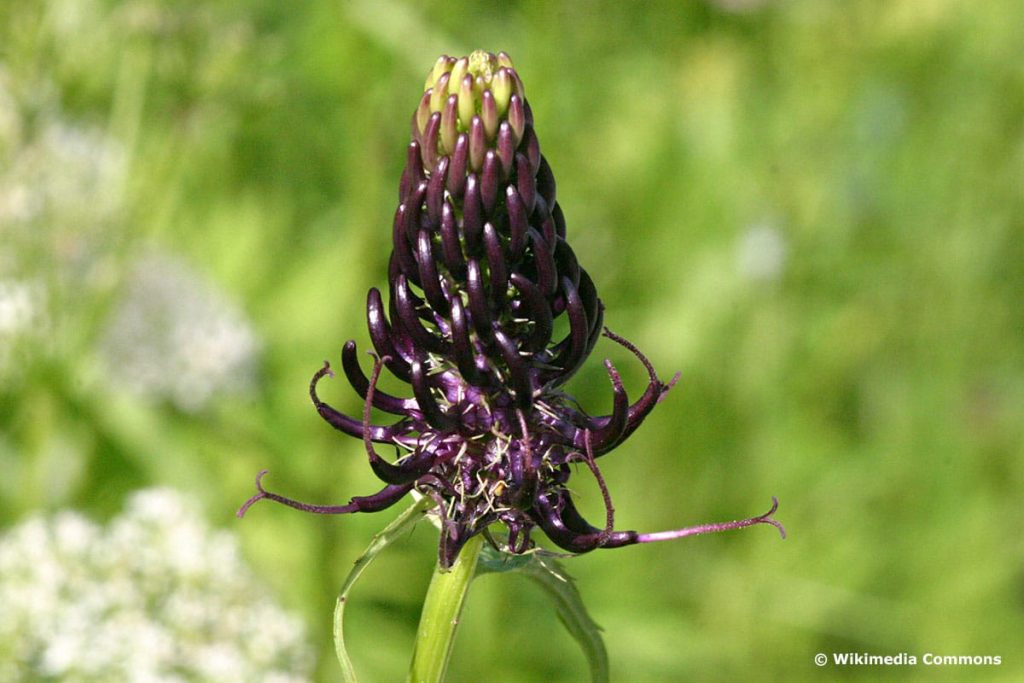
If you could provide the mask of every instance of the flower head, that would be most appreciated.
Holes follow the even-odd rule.
[[[479,51],[459,59],[442,55],[429,74],[416,112],[393,225],[387,303],[378,289],[368,291],[367,320],[376,360],[368,378],[359,365],[355,341],[344,344],[341,361],[346,377],[365,402],[362,420],[345,415],[318,398],[316,384],[331,371],[327,363],[314,377],[309,392],[320,415],[335,428],[364,441],[372,470],[387,485],[377,493],[337,506],[307,505],[265,490],[257,479],[258,492],[238,514],[265,497],[307,511],[336,514],[385,509],[413,490],[435,499],[441,518],[440,564],[450,567],[466,540],[499,522],[507,528],[507,551],[520,554],[533,547],[531,532],[538,526],[555,544],[573,553],[766,523],[783,528],[768,514],[746,520],[652,534],[614,530],[612,504],[596,461],[631,435],[675,382],[662,383],[650,362],[634,345],[603,327],[604,308],[593,282],[566,240],[566,221],[556,198],[555,176],[541,152],[524,86],[508,55]],[[605,360],[615,399],[611,415],[591,417],[561,388],[587,358],[602,334],[631,351],[647,369],[649,381],[639,400],[631,404],[615,366]],[[573,462],[583,463],[599,482],[608,512],[603,527],[593,526],[579,514],[567,489]],[[392,396],[376,389],[383,368],[410,386],[411,397]],[[370,423],[371,407],[400,417],[393,425]],[[391,463],[376,452],[374,443],[396,445],[401,455]],[[555,320],[565,316],[568,333],[556,339]]]

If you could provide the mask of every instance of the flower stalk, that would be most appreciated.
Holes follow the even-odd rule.
[[[436,567],[426,594],[417,635],[408,679],[409,683],[439,683],[443,681],[453,646],[464,603],[472,581],[476,574],[478,560],[483,543],[483,536],[478,535],[467,542],[452,567],[446,570],[440,563]]]

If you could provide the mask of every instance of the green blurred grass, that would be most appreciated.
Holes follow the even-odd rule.
[[[545,153],[555,172],[572,242],[607,304],[606,323],[644,348],[665,376],[681,369],[681,383],[637,435],[605,464],[621,527],[651,530],[759,513],[776,494],[791,537],[781,544],[770,529],[592,554],[568,563],[606,636],[616,678],[635,681],[873,679],[1019,680],[1024,672],[1017,650],[1024,634],[1024,546],[1020,543],[1024,486],[1024,49],[1018,35],[1024,15],[1015,2],[767,2],[740,13],[712,3],[328,3],[220,2],[187,5],[149,0],[112,3],[55,1],[5,4],[0,11],[0,65],[31,135],[34,93],[49,88],[65,119],[102,130],[126,150],[125,207],[101,228],[110,257],[101,286],[53,301],[54,339],[44,352],[28,353],[0,389],[1,524],[8,526],[33,509],[75,505],[101,516],[116,510],[127,491],[156,481],[195,491],[216,521],[239,531],[255,567],[321,638],[320,681],[336,675],[329,642],[333,596],[352,559],[393,513],[345,519],[313,518],[267,505],[238,524],[231,515],[264,467],[274,488],[308,501],[341,501],[375,486],[358,444],[322,425],[305,396],[309,376],[350,337],[365,346],[364,291],[382,283],[408,123],[423,76],[440,51],[461,55],[477,47],[510,52],[525,81]],[[153,246],[182,256],[243,306],[264,341],[258,386],[191,415],[165,403],[141,403],[107,386],[94,358],[100,328],[132,263]],[[499,575],[475,586],[456,649],[451,680],[583,681],[585,664],[541,597],[526,582]],[[404,671],[434,553],[433,533],[424,527],[380,562],[357,589],[350,622],[352,651],[367,680],[396,680]],[[1001,668],[818,670],[811,657],[834,651],[1003,655]],[[777,273],[745,273],[741,253],[753,229],[781,242],[786,253]],[[597,411],[610,403],[602,367],[593,361],[573,384],[583,403]],[[619,349],[603,344],[636,391],[644,376]],[[14,260],[26,271],[53,278],[46,253]],[[331,400],[352,411],[358,400],[337,381],[326,390]],[[583,490],[584,508],[600,515],[597,490]]]

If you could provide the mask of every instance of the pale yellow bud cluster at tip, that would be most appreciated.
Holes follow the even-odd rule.
[[[495,54],[478,49],[466,57],[456,58],[446,55],[440,57],[428,75],[424,87],[424,93],[413,119],[417,140],[428,140],[434,138],[432,127],[436,125],[437,145],[436,153],[440,156],[453,154],[460,136],[466,134],[470,152],[469,167],[479,171],[486,149],[495,147],[502,124],[507,121],[512,135],[513,147],[517,147],[522,139],[528,118],[522,82],[507,54],[502,52]],[[425,152],[431,156],[432,149]]]

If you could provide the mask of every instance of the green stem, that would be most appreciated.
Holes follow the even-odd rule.
[[[434,572],[425,599],[416,639],[408,681],[412,683],[441,683],[444,677],[464,602],[476,570],[477,563],[484,537],[479,534],[469,540],[461,550],[453,567],[448,572],[442,572],[439,565]]]

